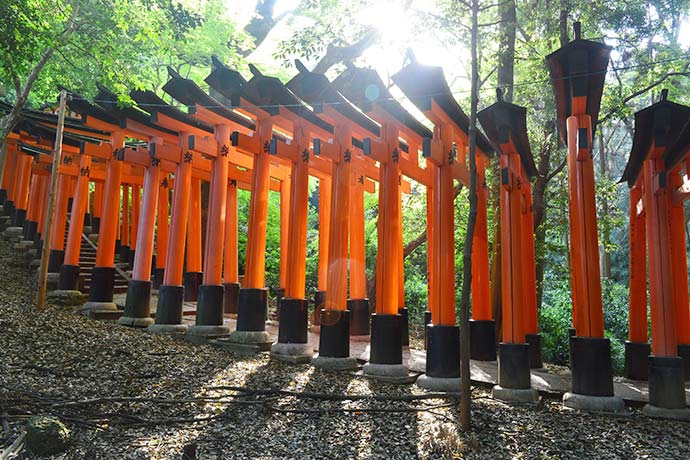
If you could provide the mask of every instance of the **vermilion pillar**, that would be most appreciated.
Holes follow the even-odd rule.
[[[385,157],[381,164],[379,191],[379,221],[380,227],[378,243],[379,253],[377,272],[381,272],[378,279],[381,284],[376,304],[376,313],[371,316],[371,345],[370,362],[364,366],[364,373],[372,376],[391,375],[402,377],[408,375],[408,368],[402,363],[402,349],[407,333],[402,321],[403,315],[399,312],[405,308],[401,300],[401,281],[402,241],[400,189],[401,178],[398,164],[400,156],[398,149],[398,131],[392,123],[382,128],[385,145]]]
[[[184,283],[184,301],[194,301],[198,300],[198,290],[203,280],[202,265],[202,252],[201,191],[201,179],[192,176],[190,195],[187,228],[187,232]]]
[[[120,238],[120,263],[128,263],[130,250],[130,206],[129,193],[130,187],[127,185],[122,185],[122,208],[121,215]]]
[[[48,268],[48,272],[58,274],[63,263],[65,254],[64,247],[67,216],[68,194],[68,185],[69,177],[64,174],[60,174],[58,179],[57,194],[55,205],[54,221],[50,238],[50,251]]]
[[[249,342],[265,349],[270,348],[270,336],[265,331],[265,326],[267,306],[267,290],[265,286],[265,263],[266,229],[268,213],[268,201],[270,181],[270,156],[268,147],[272,139],[272,124],[270,119],[257,119],[256,133],[261,141],[262,148],[254,155],[254,168],[252,174],[252,185],[249,215],[246,260],[245,275],[244,282],[239,294],[237,328],[230,336],[230,341]]]
[[[307,229],[309,188],[309,140],[302,134],[304,130],[298,127],[295,131],[295,142],[297,146],[297,150],[302,152],[297,159],[293,159],[291,170],[289,213],[287,238],[286,245],[286,264],[289,268],[286,273],[285,286],[285,295],[279,305],[279,313],[280,321],[279,326],[278,341],[270,348],[274,356],[289,356],[291,361],[300,361],[309,362],[313,353],[313,348],[308,342],[308,304],[305,297]],[[281,201],[283,197],[281,192]]]
[[[32,174],[31,183],[29,193],[29,202],[27,208],[27,212],[26,219],[24,223],[23,240],[26,241],[33,241],[37,230],[39,210],[38,208],[41,206],[41,198],[42,176],[36,172],[37,173]]]
[[[103,187],[103,182],[94,182],[93,214],[92,217],[92,230],[93,234],[98,234],[100,229],[100,224],[102,213]]]
[[[153,289],[158,289],[163,283],[168,243],[169,227],[169,187],[170,179],[168,175],[161,173],[162,178],[159,183],[159,189],[157,213],[156,250],[156,266],[154,270]]]
[[[129,268],[133,268],[137,245],[137,238],[140,218],[141,204],[141,188],[137,185],[132,185],[131,188],[131,220],[129,241],[130,243],[130,249],[127,261]]]
[[[104,187],[103,208],[103,213],[95,266],[93,270],[89,296],[89,301],[84,305],[84,309],[104,309],[115,310],[116,306],[113,302],[114,278],[115,273],[114,262],[116,232],[119,225],[120,193],[120,184],[122,172],[122,164],[120,150],[124,148],[124,135],[119,132],[114,132],[111,141],[114,156],[108,162]]]
[[[6,163],[2,185],[6,192],[6,199],[3,205],[3,212],[5,216],[13,217],[15,208],[14,199],[14,189],[17,177],[17,161],[20,154],[17,150],[16,144],[6,143]]]
[[[524,168],[522,168],[522,226],[521,231],[522,239],[521,243],[523,260],[525,289],[523,291],[525,307],[524,313],[526,341],[529,347],[530,368],[542,368],[541,337],[538,328],[537,294],[536,287],[536,265],[534,241],[534,220],[532,208],[532,191],[530,183]]]
[[[672,201],[669,211],[670,244],[673,249],[671,253],[671,265],[673,277],[673,295],[674,315],[679,353],[685,357],[690,358],[690,314],[688,292],[688,269],[686,252],[679,250],[686,247],[686,232],[683,202],[673,203]],[[673,189],[681,188],[683,181],[681,174],[681,166],[679,165],[670,172],[670,184]],[[690,379],[690,368],[685,370],[686,379]]]
[[[642,189],[643,181],[639,178],[634,187],[630,189],[629,230],[630,251],[629,258],[629,340],[625,342],[625,377],[634,380],[646,380],[649,374],[648,357],[651,352],[651,348],[648,341],[647,289],[645,216]]]
[[[91,157],[83,154],[80,158],[79,169],[79,175],[76,180],[75,191],[70,219],[67,242],[64,259],[64,263],[60,269],[60,275],[58,289],[63,290],[78,290],[80,270],[79,263],[85,212],[86,211],[91,163]]]
[[[228,173],[228,155],[235,150],[230,144],[230,127],[226,125],[216,125],[215,130],[215,136],[218,147],[217,154],[212,163],[209,204],[207,218],[207,237],[204,257],[203,282],[199,289],[199,296],[197,305],[196,324],[188,329],[187,334],[208,337],[217,337],[229,334],[229,328],[223,325],[224,317],[224,289],[222,283],[223,250],[225,237],[227,189]]]
[[[224,270],[223,274],[224,294],[224,313],[237,314],[238,310],[239,292],[240,288],[239,279],[238,254],[238,212],[237,181],[231,180],[227,186],[226,209],[226,220],[223,264]]]
[[[496,361],[496,348],[495,323],[492,318],[490,292],[490,278],[488,242],[487,204],[489,192],[485,179],[485,163],[481,158],[477,158],[477,215],[472,247],[472,317],[470,324],[471,349],[470,354],[472,359],[487,361]]]
[[[321,310],[321,330],[319,346],[319,356],[312,361],[318,367],[323,362],[335,361],[345,368],[356,365],[356,361],[350,357],[349,326],[349,312],[347,308],[348,253],[350,209],[351,204],[352,168],[351,162],[353,157],[351,150],[352,131],[350,125],[345,124],[334,127],[335,143],[339,146],[338,159],[334,162],[333,169],[330,232],[329,238],[327,286],[324,309]]]
[[[366,291],[365,229],[364,212],[364,183],[365,179],[363,175],[355,175],[351,190],[351,201],[349,215],[349,238],[350,242],[349,257],[350,262],[349,269],[349,298],[347,302],[350,318],[350,335],[357,336],[369,335],[370,328],[369,323],[369,303]]]
[[[141,213],[139,217],[139,186],[133,187],[133,227],[137,228],[132,279],[128,284],[124,315],[118,320],[119,324],[135,327],[147,327],[153,323],[150,312],[150,301],[152,285],[151,278],[151,268],[154,249],[154,237],[156,218],[156,212],[159,200],[160,183],[160,159],[156,158],[156,147],[162,145],[161,139],[153,138],[149,145],[149,164],[144,173],[143,198],[141,205]]]
[[[31,166],[33,162],[33,158],[28,155],[20,153],[17,163],[17,169],[16,173],[18,176],[16,186],[16,195],[14,199],[15,208],[13,217],[12,226],[17,227],[21,227],[25,221],[28,202],[28,196],[31,177]]]
[[[320,325],[320,312],[325,306],[325,296],[327,287],[327,283],[330,229],[331,222],[331,206],[332,182],[330,178],[319,178],[319,235],[318,258],[317,291],[315,295],[315,309],[313,321],[315,325]]]
[[[185,246],[192,177],[192,167],[194,154],[187,150],[191,136],[186,133],[180,133],[179,145],[184,149],[175,173],[173,200],[170,229],[165,263],[164,284],[159,287],[158,301],[156,313],[155,324],[149,326],[148,331],[156,333],[167,333],[184,332],[188,326],[182,324],[183,302],[184,298],[183,273]]]
[[[290,214],[290,207],[291,179],[281,180],[280,191],[280,258],[278,299],[283,298],[287,280],[287,274],[289,270],[288,259],[288,237]]]

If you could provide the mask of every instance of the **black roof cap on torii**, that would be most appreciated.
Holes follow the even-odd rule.
[[[154,119],[157,113],[161,113],[183,124],[185,124],[197,129],[205,131],[212,134],[215,131],[213,126],[188,114],[169,104],[152,91],[148,90],[134,90],[130,92],[130,97],[136,102],[139,107],[148,112],[149,112]]]
[[[147,127],[165,134],[178,135],[176,131],[160,126],[151,121],[149,114],[135,107],[120,106],[117,95],[101,85],[97,85],[99,91],[95,98],[103,108],[123,122],[126,122],[126,119],[130,119],[139,123]]]
[[[448,85],[441,67],[424,65],[419,63],[412,53],[408,50],[409,63],[399,71],[392,78],[396,85],[400,87],[407,97],[423,112],[431,109],[433,100],[464,133],[469,134],[470,119],[455,99]],[[491,157],[494,148],[484,134],[477,130],[476,144],[487,157]]]
[[[378,74],[374,69],[359,68],[349,64],[345,71],[340,74],[332,83],[337,90],[365,112],[369,112],[374,104],[378,105],[401,123],[423,138],[428,138],[432,136],[432,132],[408,112],[390,93]]]
[[[503,100],[503,93],[501,89],[497,88],[497,102],[486,108],[478,113],[478,118],[488,137],[495,147],[497,151],[501,151],[500,145],[510,140],[507,135],[509,133],[521,159],[521,162],[529,178],[534,177],[537,173],[537,169],[534,162],[528,137],[526,118],[526,108],[507,102]]]
[[[255,125],[249,120],[239,115],[205,92],[192,80],[184,78],[171,68],[168,68],[170,79],[163,87],[163,91],[169,94],[183,104],[193,108],[197,104],[232,122],[250,129],[254,129]]]
[[[210,87],[228,100],[232,106],[236,107],[241,105],[240,98],[243,89],[247,82],[246,80],[239,72],[228,67],[224,64],[214,55],[212,57],[212,71],[204,80]]]
[[[359,126],[377,137],[381,135],[379,125],[353,105],[350,101],[339,92],[335,88],[325,75],[316,73],[310,71],[297,59],[295,63],[299,73],[289,81],[286,85],[291,91],[314,108],[318,113],[323,105],[329,105],[336,111]]]
[[[572,97],[586,96],[586,113],[591,116],[593,134],[596,129],[609,58],[612,47],[602,43],[581,39],[581,26],[580,22],[574,22],[574,39],[559,49],[546,56],[546,62],[549,69],[552,86],[555,98],[557,114],[557,124],[561,141],[566,143],[566,120],[571,114],[571,108]]]
[[[310,109],[306,106],[304,102],[291,91],[277,78],[263,75],[254,65],[250,64],[249,66],[253,76],[243,88],[242,95],[247,101],[256,106],[273,115],[277,115],[281,106],[287,109],[312,124],[330,133],[333,133],[333,126],[319,117]]]
[[[68,105],[71,110],[78,113],[84,117],[84,121],[88,123],[88,117],[92,117],[106,123],[123,128],[124,127],[119,119],[108,112],[98,105],[90,102],[76,93],[60,87],[60,89],[65,89],[68,95]]]
[[[675,165],[669,162],[668,154],[672,151],[674,146],[681,137],[681,133],[690,119],[690,107],[672,102],[667,100],[667,90],[663,90],[659,101],[635,113],[634,117],[635,121],[633,143],[628,161],[620,182],[627,181],[629,186],[633,187],[642,169],[643,162],[647,159],[652,141],[658,146],[672,147],[664,152],[665,165],[667,170]],[[675,152],[671,159],[676,158]]]

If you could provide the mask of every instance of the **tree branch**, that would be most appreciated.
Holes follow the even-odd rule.
[[[312,72],[324,74],[333,66],[341,62],[350,62],[360,56],[363,52],[374,44],[380,38],[380,34],[376,28],[370,27],[360,39],[350,45],[341,47],[329,43],[326,53],[317,64]]]

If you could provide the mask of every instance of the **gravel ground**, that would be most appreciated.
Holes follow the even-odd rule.
[[[473,388],[473,430],[469,433],[459,433],[457,400],[443,398],[412,399],[425,393],[413,386],[395,386],[376,383],[354,375],[325,373],[306,365],[292,366],[269,361],[268,356],[247,357],[235,356],[208,346],[194,345],[84,318],[70,311],[53,308],[37,314],[31,306],[32,277],[19,258],[4,242],[0,243],[0,389],[0,412],[4,427],[0,433],[0,451],[16,439],[30,414],[53,414],[62,417],[75,435],[69,450],[53,459],[182,459],[185,446],[203,460],[220,459],[427,458],[508,459],[690,459],[690,424],[646,419],[634,408],[628,416],[610,417],[565,410],[557,400],[542,400],[537,406],[511,406],[489,399],[487,388]],[[359,400],[323,399],[322,394],[359,395]],[[370,395],[387,396],[388,400],[373,400]]]

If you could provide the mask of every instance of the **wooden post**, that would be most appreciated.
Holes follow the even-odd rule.
[[[58,115],[58,121],[56,133],[55,148],[52,165],[50,186],[48,197],[45,234],[50,235],[53,224],[53,218],[55,199],[57,188],[57,180],[62,153],[62,145],[64,130],[64,122],[66,109],[67,95],[66,90],[61,90]],[[37,308],[42,311],[45,307],[45,299],[48,263],[48,258],[51,245],[47,244],[48,239],[44,237],[45,241],[41,253],[38,282],[38,290],[36,300]]]

